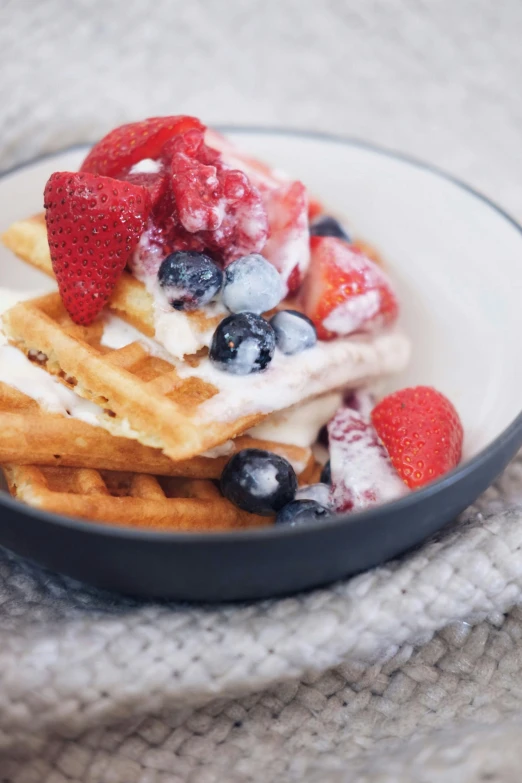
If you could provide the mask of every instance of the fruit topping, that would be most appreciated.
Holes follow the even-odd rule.
[[[75,323],[85,325],[91,324],[107,302],[141,236],[151,208],[150,195],[145,187],[87,173],[55,172],[49,179],[44,190],[44,203],[51,260],[64,306]]]
[[[312,196],[309,196],[308,214],[308,218],[309,222],[313,222],[317,218],[322,215],[325,211],[323,204],[316,198]]]
[[[230,312],[236,313],[248,311],[259,314],[271,310],[279,304],[284,294],[284,287],[280,276],[275,267],[259,254],[250,254],[235,261],[226,268],[223,292],[223,302]]]
[[[350,237],[341,224],[334,218],[330,216],[324,215],[314,220],[310,227],[310,234],[314,236],[332,236],[350,242]]]
[[[436,479],[457,466],[461,459],[463,440],[463,427],[457,412],[452,403],[441,393],[430,387],[420,386],[401,390],[386,397],[377,404],[372,413],[372,422],[391,459],[396,470],[410,488],[414,489]]]
[[[244,449],[233,456],[224,468],[220,484],[223,495],[238,507],[246,511],[262,515],[273,515],[293,500],[297,489],[297,479],[294,470],[289,462],[280,456],[270,452],[258,449]]]
[[[360,413],[346,407],[341,407],[328,425],[333,507],[338,512],[358,511],[399,498],[407,492],[407,488],[396,472],[385,449],[370,422]]]
[[[281,524],[295,527],[308,524],[308,523],[318,521],[323,521],[331,516],[332,512],[327,508],[314,500],[306,499],[300,499],[291,502],[280,510],[276,518],[276,524]]]
[[[154,210],[165,196],[168,186],[168,178],[163,169],[157,173],[147,172],[132,172],[122,178],[126,181],[134,185],[142,186],[148,190],[152,207]]]
[[[279,172],[276,172],[264,163],[246,154],[243,150],[239,149],[228,139],[213,129],[207,128],[205,135],[205,143],[213,149],[219,151],[224,162],[232,168],[236,168],[244,172],[253,184],[262,191],[275,189],[288,183],[289,178]]]
[[[264,200],[267,212],[270,234],[263,251],[263,255],[273,264],[280,273],[287,287],[289,293],[295,292],[299,287],[307,271],[310,260],[308,209],[308,198],[305,186],[300,181],[294,181],[281,186],[276,190],[270,191],[264,194]]]
[[[278,312],[271,318],[270,323],[274,330],[276,337],[276,343],[278,348],[286,355],[292,355],[312,347],[317,343],[317,336],[315,328],[311,320],[306,316],[298,311],[290,310],[283,310]]]
[[[330,486],[326,483],[317,483],[311,485],[305,486],[299,489],[296,494],[296,500],[312,500],[328,508],[330,504]]]
[[[274,331],[268,322],[258,315],[253,313],[242,313],[229,316],[221,321],[217,327],[213,337],[209,352],[210,361],[221,370],[238,375],[246,375],[264,370],[272,360],[276,343]]]
[[[268,234],[268,225],[266,211],[258,191],[250,182],[245,173],[230,168],[223,163],[219,154],[205,145],[203,141],[203,134],[196,130],[174,139],[169,147],[171,183],[179,225],[187,232],[198,235],[206,248],[217,252],[226,264],[248,253],[262,251]]]
[[[111,131],[92,148],[82,164],[81,171],[119,178],[129,173],[130,169],[144,159],[150,159],[155,160],[161,156],[162,149],[169,140],[175,136],[193,130],[204,131],[204,125],[195,117],[181,116],[156,117],[133,123],[123,125]]]
[[[310,267],[303,291],[304,310],[315,324],[319,339],[327,340],[360,332],[373,332],[392,324],[398,316],[398,303],[387,276],[379,267],[362,253],[336,237],[312,236],[310,241],[312,254]]]
[[[196,310],[209,302],[214,298],[221,288],[223,280],[223,272],[214,261],[204,254],[192,251],[178,251],[167,256],[161,264],[158,274],[158,281],[171,306],[177,310]]]

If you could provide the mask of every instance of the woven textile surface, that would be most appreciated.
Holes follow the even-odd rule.
[[[100,593],[42,571],[4,552],[0,557],[0,781],[12,783],[193,783],[279,781],[393,783],[520,781],[522,712],[522,549],[522,460],[518,457],[498,482],[462,518],[415,552],[346,583],[285,600],[244,606],[202,607],[137,602]],[[118,122],[160,113],[195,113],[210,123],[229,122],[313,128],[362,137],[427,159],[461,176],[522,218],[522,160],[519,155],[522,7],[518,2],[397,0],[301,2],[297,0],[158,2],[82,0],[0,2],[0,168],[5,168],[44,152],[96,138]]]

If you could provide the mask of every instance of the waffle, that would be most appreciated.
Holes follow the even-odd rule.
[[[11,463],[19,465],[32,465],[93,468],[99,470],[122,471],[189,478],[208,479],[218,479],[231,453],[246,448],[259,448],[279,454],[289,461],[303,481],[310,475],[313,468],[311,449],[243,436],[230,444],[230,454],[214,458],[202,456],[175,462],[156,449],[142,445],[138,441],[121,437],[115,437],[100,427],[96,427],[82,421],[43,411],[37,402],[16,389],[0,382],[0,463]]]
[[[85,468],[18,466],[9,465],[2,467],[11,495],[31,506],[46,511],[108,524],[147,529],[203,532],[264,526],[274,521],[269,517],[257,516],[240,510],[221,495],[216,485],[210,480],[157,476],[117,471],[101,471]]]
[[[44,214],[40,214],[14,223],[1,237],[5,246],[23,260],[49,276],[54,277],[49,250]],[[153,300],[143,284],[128,272],[124,272],[115,288],[110,301],[110,309],[145,335],[154,338]],[[208,318],[202,312],[187,313],[183,314],[189,320],[192,331],[204,333],[214,329],[223,316]],[[383,265],[382,258],[375,248],[362,240],[354,239],[352,243],[377,263]],[[291,305],[296,308],[296,302]]]
[[[244,386],[245,379],[216,372],[220,382],[231,384],[229,391],[221,390],[196,374],[202,361],[208,363],[204,356],[187,357],[181,367],[153,353],[141,342],[133,342],[120,349],[111,349],[102,345],[103,320],[85,328],[74,324],[64,310],[59,294],[55,293],[17,305],[3,315],[3,328],[10,342],[80,395],[98,404],[103,410],[100,421],[112,434],[135,438],[145,445],[160,449],[171,459],[182,460],[202,453],[238,436],[257,424],[272,412],[340,387],[356,387],[369,380],[400,369],[407,363],[409,343],[400,333],[385,334],[371,339],[341,340],[323,344],[320,361],[299,377],[296,373],[301,357],[284,357],[284,374],[274,382],[269,370],[246,382],[262,384],[263,402],[269,395],[273,404],[265,413],[242,413],[241,404],[249,409],[252,386]],[[230,405],[231,396],[239,389],[245,398]]]
[[[0,237],[5,246],[26,262],[49,276],[54,278],[47,237],[45,218],[43,213],[15,223]],[[124,271],[113,292],[110,303],[110,310],[135,327],[145,336],[154,337],[153,300],[143,284],[128,272]],[[216,327],[223,316],[208,318],[201,312],[184,313],[191,324],[191,329],[197,332],[208,332]]]

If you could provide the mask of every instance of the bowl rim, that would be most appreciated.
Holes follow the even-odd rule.
[[[324,521],[310,523],[303,527],[277,526],[200,533],[143,529],[89,521],[57,514],[29,506],[0,491],[0,506],[63,527],[71,527],[83,532],[118,538],[129,538],[145,541],[191,545],[215,542],[236,544],[248,541],[299,536],[304,537],[346,525],[360,526],[381,520],[392,510],[398,513],[415,505],[420,505],[474,473],[514,442],[522,446],[522,406],[521,411],[508,426],[477,454],[437,480],[397,500],[360,512],[334,516]],[[275,126],[216,124],[215,128],[223,133],[256,134],[296,137],[345,146],[358,147],[422,170],[448,181],[474,198],[484,203],[508,222],[522,235],[522,226],[507,212],[490,198],[457,177],[430,163],[425,162],[407,154],[359,138],[318,131]],[[91,146],[92,142],[82,142],[39,155],[0,171],[0,181],[47,160]]]

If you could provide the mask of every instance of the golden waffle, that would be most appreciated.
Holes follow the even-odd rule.
[[[33,507],[50,512],[110,524],[150,529],[199,532],[257,527],[271,524],[273,518],[258,516],[242,511],[222,497],[216,485],[210,480],[157,476],[116,471],[100,471],[84,468],[18,466],[8,465],[3,470],[11,495]]]
[[[100,470],[125,471],[191,478],[218,479],[230,455],[213,458],[200,456],[185,460],[174,462],[157,449],[145,446],[135,440],[113,436],[105,430],[76,419],[46,412],[35,401],[16,389],[0,382],[0,463],[11,463],[21,465],[33,465],[92,468]],[[231,454],[245,448],[259,448],[276,453],[290,461],[299,475],[306,479],[313,465],[311,449],[243,436],[233,442]]]
[[[54,277],[48,243],[45,218],[43,214],[14,223],[1,237],[5,246],[20,258],[51,277]],[[113,292],[110,302],[110,307],[112,311],[148,337],[154,337],[153,300],[143,284],[128,272],[124,272]],[[208,318],[202,312],[185,313],[194,330],[204,332],[215,328],[223,316]]]
[[[241,415],[241,404],[236,400],[232,409],[237,419],[224,419],[222,412],[228,405],[228,393],[189,372],[202,361],[202,356],[186,357],[180,373],[171,362],[150,353],[141,342],[134,342],[117,350],[102,345],[103,320],[88,327],[75,326],[66,313],[58,294],[54,293],[17,305],[3,315],[3,328],[8,339],[25,354],[82,396],[98,404],[103,411],[100,421],[112,434],[135,438],[144,444],[160,449],[171,459],[180,460],[200,454],[242,434],[265,418],[268,412]],[[375,377],[401,369],[408,359],[409,347],[407,340],[399,333],[390,333],[370,339],[334,341],[325,345],[326,354],[321,354],[321,363],[308,372],[305,385],[298,375],[295,390],[285,396],[283,392],[296,382],[291,370],[293,357],[288,358],[287,375],[277,377],[282,395],[277,395],[277,387],[270,390],[275,410],[343,386],[355,387]],[[263,375],[259,382],[266,384],[268,376]],[[230,377],[223,373],[223,380],[230,383]]]
[[[163,359],[150,355],[138,341],[116,351],[100,345],[103,324],[98,322],[88,327],[77,327],[68,317],[57,293],[18,304],[3,316],[4,331],[8,338],[30,358],[82,396],[96,402],[105,411],[101,422],[113,434],[134,437],[146,445],[161,449],[172,459],[181,460],[201,453],[234,438],[257,424],[265,417],[261,414],[243,416],[232,422],[207,422],[203,428],[197,421],[197,411],[199,404],[213,396],[217,390],[213,386],[194,378],[180,379],[174,366]]]
[[[44,214],[40,214],[14,223],[1,237],[3,244],[20,258],[51,277],[54,277],[49,250]],[[124,272],[114,290],[109,305],[111,310],[149,337],[154,337],[153,300],[143,284],[128,272]],[[208,318],[200,312],[185,313],[195,331],[204,332],[215,328],[223,316]],[[374,261],[382,266],[382,259],[374,247],[363,241],[355,239],[353,243],[369,256]],[[296,309],[297,305],[294,301],[291,306]]]

